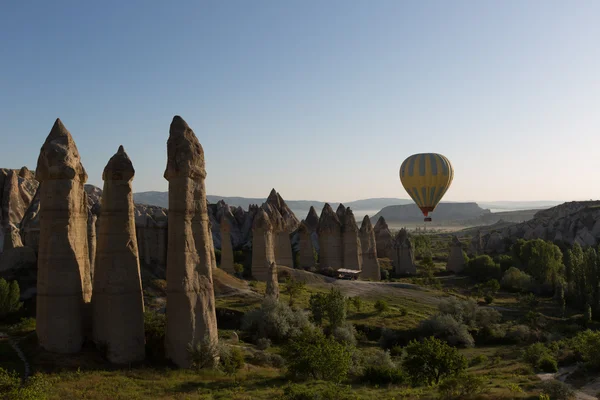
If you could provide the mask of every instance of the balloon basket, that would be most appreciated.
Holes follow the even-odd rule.
[[[431,222],[432,220],[432,218],[431,217],[428,217],[424,218],[424,221],[427,222]]]

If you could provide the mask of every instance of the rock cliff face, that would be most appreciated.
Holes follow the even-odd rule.
[[[331,268],[335,270],[343,267],[343,251],[341,229],[341,224],[337,215],[328,203],[326,203],[321,213],[318,226],[319,248],[319,265],[321,269]]]
[[[435,222],[457,222],[473,220],[484,216],[491,213],[491,211],[480,207],[475,203],[440,203],[436,208],[432,215]],[[407,204],[405,205],[395,205],[385,207],[373,217],[372,221],[376,221],[379,217],[384,217],[389,224],[401,224],[415,222],[420,222],[424,219],[421,212],[415,204]]]
[[[112,362],[118,364],[126,364],[143,360],[145,355],[144,308],[134,216],[133,194],[131,184],[134,174],[134,168],[122,145],[116,154],[110,159],[103,172],[104,187],[102,202],[103,211],[98,222],[98,230],[96,267],[93,282],[93,319],[94,341],[106,348],[106,356]]]
[[[387,258],[392,260],[394,256],[394,241],[392,235],[386,222],[384,217],[382,216],[378,219],[374,229],[376,240],[377,252],[378,258]]]
[[[81,163],[79,153],[71,135],[58,118],[40,151],[36,173],[36,179],[41,183],[40,194],[40,226],[36,308],[37,332],[40,344],[46,350],[59,353],[73,353],[79,351],[84,341],[86,313],[86,304],[90,302],[92,292],[87,237],[87,223],[88,213],[85,193],[83,187],[87,179],[87,174]]]
[[[522,223],[510,225],[482,235],[480,239],[476,235],[474,242],[480,241],[481,252],[493,254],[506,251],[511,243],[520,238],[528,240],[533,239],[541,239],[556,242],[563,242],[569,245],[578,243],[582,246],[597,246],[600,242],[600,201],[584,201],[580,202],[568,202],[552,208],[537,212],[533,219]],[[475,242],[471,249],[475,248]]]
[[[263,207],[273,225],[274,251],[276,264],[289,267],[294,267],[290,234],[298,228],[299,222],[293,213],[279,194],[273,188]]]
[[[279,298],[279,291],[278,274],[277,265],[273,261],[268,267],[269,274],[269,278],[267,281],[265,296],[270,297],[276,300],[280,299]]]
[[[19,226],[37,191],[39,185],[37,181],[33,179],[31,172],[25,166],[20,170],[0,169],[0,251],[1,253],[4,241],[4,233],[9,225]]]
[[[169,202],[167,268],[167,317],[165,341],[165,350],[168,358],[180,367],[188,368],[192,365],[187,349],[188,344],[195,346],[199,343],[207,343],[216,348],[218,341],[212,273],[213,252],[204,181],[206,177],[204,151],[193,131],[181,117],[175,116],[171,124],[167,146],[168,161],[164,176],[169,183]],[[205,357],[217,361],[217,353],[207,353]]]
[[[360,230],[361,256],[362,262],[362,268],[361,279],[376,281],[381,281],[380,267],[377,256],[375,233],[368,215],[366,215],[363,220]]]

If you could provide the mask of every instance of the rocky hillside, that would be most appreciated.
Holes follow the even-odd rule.
[[[471,202],[467,203],[440,203],[431,215],[433,219],[436,223],[456,223],[463,224],[467,221],[472,221],[487,215],[491,214],[490,210],[479,207],[477,203]],[[423,215],[418,207],[414,204],[409,204],[405,205],[398,205],[385,207],[370,219],[374,225],[380,217],[384,217],[388,224],[392,225],[395,224],[423,222]]]
[[[556,243],[565,243],[571,245],[576,242],[583,246],[597,246],[600,242],[600,201],[584,201],[582,202],[570,202],[545,210],[537,212],[532,220],[506,226],[499,226],[493,231],[482,231],[480,240],[475,234],[473,248],[479,247],[484,251],[488,253],[502,252],[512,242],[519,238],[528,239],[542,239],[552,241]]]

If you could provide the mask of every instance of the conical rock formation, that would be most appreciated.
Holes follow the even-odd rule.
[[[315,267],[315,252],[312,239],[310,230],[305,221],[302,221],[298,229],[299,241],[298,249],[299,253],[299,268],[309,270]]]
[[[40,151],[36,171],[36,179],[41,183],[40,194],[40,227],[37,290],[37,335],[41,346],[47,350],[60,353],[73,353],[79,351],[84,340],[86,305],[90,301],[92,292],[87,237],[87,207],[84,191],[87,175],[81,163],[79,153],[71,135],[58,118]]]
[[[94,275],[93,312],[94,340],[105,348],[107,358],[112,362],[118,364],[126,364],[143,360],[145,355],[144,308],[136,234],[133,195],[131,183],[135,173],[132,163],[121,145],[117,153],[110,159],[103,172],[104,188],[102,194],[102,211],[98,223],[95,271]]]
[[[367,214],[363,219],[360,231],[360,235],[362,267],[361,279],[376,281],[380,281],[381,279],[380,267],[377,256],[376,243],[374,229]]]
[[[227,213],[223,214],[220,225],[221,237],[221,269],[228,273],[232,275],[235,273],[234,266],[234,257],[232,244],[231,237],[231,224],[230,220],[234,217],[228,210]]]
[[[270,297],[276,300],[280,299],[279,298],[279,292],[278,273],[277,266],[273,261],[268,267],[269,274],[269,278],[267,281],[265,297]]]
[[[362,269],[361,244],[359,236],[359,230],[352,210],[349,207],[345,209],[341,222],[342,222],[343,257],[343,267],[347,269],[360,270]]]
[[[341,225],[338,217],[329,204],[325,203],[319,221],[318,231],[319,239],[319,268],[324,269],[331,268],[335,270],[343,267],[343,250],[341,230]]]
[[[189,344],[195,346],[199,343],[206,343],[211,350],[217,347],[218,339],[212,274],[213,250],[209,224],[204,180],[206,176],[204,153],[202,147],[193,131],[181,117],[175,116],[171,124],[167,148],[168,161],[164,176],[169,182],[168,240],[167,261],[167,320],[165,346],[167,357],[180,367],[191,367],[191,362],[187,349]],[[205,355],[217,362],[217,353]]]
[[[253,226],[252,249],[252,274],[255,279],[259,281],[267,281],[269,278],[269,273],[268,268],[275,260],[273,238],[273,227],[269,218],[265,210],[261,208],[258,211],[255,218]]]
[[[412,274],[416,274],[416,266],[414,262],[414,257],[412,244],[408,236],[407,231],[403,228],[397,234],[394,245],[394,266],[396,275]]]
[[[394,241],[392,235],[386,222],[382,215],[378,220],[374,228],[376,240],[377,254],[379,258],[387,258],[393,261],[394,255]]]
[[[463,252],[461,243],[457,236],[453,235],[451,244],[450,249],[450,253],[446,267],[446,271],[451,271],[457,273],[459,273],[463,271],[465,267],[465,259],[463,255]]]

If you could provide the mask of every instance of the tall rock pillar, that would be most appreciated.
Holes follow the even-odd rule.
[[[73,353],[80,350],[84,339],[85,324],[87,309],[86,304],[90,302],[92,290],[88,249],[87,221],[88,213],[84,190],[87,175],[83,166],[76,146],[69,132],[58,118],[40,151],[36,171],[36,179],[41,183],[40,192],[40,229],[37,282],[37,333],[40,345],[48,351],[60,353]]]
[[[394,241],[392,235],[386,222],[383,216],[380,216],[374,228],[376,240],[377,254],[379,258],[387,258],[393,261],[394,255]]]
[[[169,182],[168,240],[167,261],[167,317],[165,345],[167,357],[180,367],[191,367],[191,362],[187,349],[188,344],[207,343],[209,348],[216,348],[218,340],[212,273],[212,252],[207,207],[204,181],[206,177],[204,153],[202,147],[193,131],[181,117],[175,115],[170,127],[170,135],[167,143],[168,157],[167,166],[164,176]],[[216,361],[216,353],[208,355]]]
[[[381,279],[380,266],[378,261],[374,229],[367,214],[363,219],[360,231],[360,239],[362,255],[362,268],[361,279],[376,281],[380,281]]]
[[[121,145],[117,153],[110,159],[103,172],[104,187],[101,201],[102,209],[98,222],[95,270],[94,274],[93,313],[94,341],[106,348],[107,357],[112,363],[125,364],[143,360],[145,355],[144,308],[135,222],[135,215],[131,182],[135,173],[132,163]]]
[[[447,271],[451,271],[457,273],[459,273],[463,271],[466,265],[465,258],[463,254],[462,245],[460,241],[456,235],[453,235],[451,244],[450,248],[450,252],[446,268]]]
[[[267,281],[270,277],[268,269],[271,263],[275,262],[273,234],[273,227],[266,212],[261,208],[254,219],[252,237],[252,274],[255,279],[259,281]]]
[[[310,230],[305,221],[301,221],[300,227],[298,228],[299,242],[299,268],[311,270],[315,265],[315,252],[312,239]]]
[[[414,262],[414,257],[412,244],[408,236],[407,231],[403,228],[397,233],[394,245],[394,267],[395,273],[399,275],[406,274],[416,274],[417,271]]]

